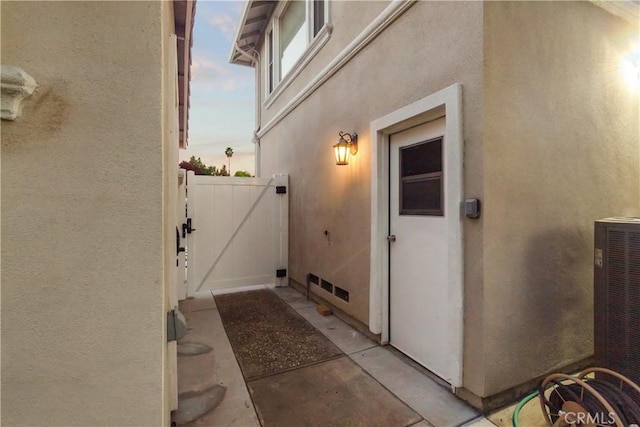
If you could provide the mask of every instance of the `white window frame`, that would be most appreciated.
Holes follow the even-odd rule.
[[[331,35],[332,28],[330,20],[330,0],[323,0],[325,6],[324,23],[317,35],[313,36],[314,26],[314,0],[290,0],[280,2],[276,8],[265,32],[265,63],[264,70],[265,92],[265,99],[263,105],[267,108],[274,102],[319,51],[329,39]],[[280,48],[279,21],[290,1],[305,1],[306,5],[307,33],[307,46],[304,52],[296,61],[292,68],[284,78],[280,78],[281,73],[280,66]],[[269,92],[270,85],[268,57],[270,52],[273,52],[273,79],[271,92]],[[273,45],[269,45],[268,33],[273,31]]]
[[[276,26],[273,25],[273,19],[265,31],[265,34],[264,76],[265,86],[265,97],[266,97],[275,90],[277,83],[277,78],[279,66],[279,62],[277,59],[277,50],[274,48],[276,44]],[[272,57],[272,76],[269,72],[269,58]],[[269,37],[269,33],[273,33],[270,41]],[[274,81],[270,81],[272,77]]]

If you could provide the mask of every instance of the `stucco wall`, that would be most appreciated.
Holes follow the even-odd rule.
[[[163,401],[165,284],[163,280],[163,254],[162,37],[162,2],[2,2],[2,63],[23,67],[41,86],[25,107],[24,116],[14,123],[2,121],[2,425],[160,425],[167,422],[167,408]]]
[[[588,2],[488,2],[485,7],[485,114],[484,283],[484,383],[482,394],[487,396],[591,355],[593,343],[592,297],[593,221],[603,217],[636,215],[640,213],[640,167],[638,90],[627,86],[620,73],[620,57],[638,35],[628,24]]]
[[[274,97],[266,97],[266,86],[263,82],[261,93],[262,101],[269,101],[270,107],[262,109],[261,123],[265,124],[285,106],[290,99],[300,92],[300,90],[340,53],[346,46],[350,42],[375,19],[378,14],[389,4],[389,0],[379,1],[329,1],[329,17],[332,28],[331,36],[324,46],[319,50],[311,62],[301,70],[299,75],[289,83],[287,88]],[[262,82],[266,81],[263,70],[261,76]],[[264,58],[264,47],[262,45],[261,58]]]
[[[163,192],[164,272],[164,281],[165,301],[164,312],[168,312],[177,306],[177,301],[176,250],[175,231],[177,226],[181,231],[181,225],[183,221],[179,221],[177,213],[178,197],[177,187],[178,179],[178,144],[179,133],[178,114],[179,108],[177,96],[178,73],[177,64],[177,40],[175,34],[175,20],[172,2],[162,2],[162,52],[163,58],[162,77],[163,149]],[[177,343],[173,341],[165,347],[164,362],[165,372],[164,377],[165,406],[164,411],[166,419],[169,420],[171,410],[177,409]]]
[[[317,292],[363,323],[368,323],[369,293],[371,171],[369,126],[371,121],[457,82],[464,86],[464,128],[466,143],[465,160],[469,165],[465,173],[466,195],[482,196],[481,106],[482,54],[482,4],[475,2],[417,2],[362,51],[261,139],[263,176],[282,172],[290,174],[290,277],[300,283],[306,283],[306,274],[311,272],[351,292],[348,304],[322,291]],[[334,54],[324,56],[324,48],[281,98],[290,98],[297,94],[293,87],[303,87],[371,22],[386,5],[366,2],[334,2],[331,16],[335,29],[326,47]],[[339,131],[357,132],[359,136],[359,151],[348,166],[336,166],[331,146],[337,142]],[[482,264],[476,252],[467,254],[471,266],[467,274],[472,276],[470,294],[481,292]],[[482,239],[481,224],[465,224],[465,231],[474,239]],[[268,111],[263,111],[263,125],[285,104],[279,99]],[[473,341],[468,347],[471,354],[468,360],[479,360],[481,348]],[[356,17],[366,15],[367,20],[355,19],[355,31],[344,31]],[[470,314],[469,321],[481,327],[481,318]],[[329,230],[330,240],[325,237],[324,230]]]
[[[314,273],[351,292],[349,305],[322,291],[317,292],[365,324],[368,320],[370,204],[370,121],[456,82],[462,83],[465,149],[464,196],[483,200],[483,218],[464,221],[465,292],[464,387],[478,396],[489,396],[586,357],[592,353],[592,229],[595,218],[640,214],[640,168],[638,92],[627,86],[620,74],[619,59],[638,30],[588,2],[435,2],[418,2],[261,139],[262,174],[290,173],[290,278],[304,284],[308,272]],[[355,28],[362,29],[385,5],[362,3],[339,3],[350,15],[339,14],[334,4],[331,17],[335,28],[331,39],[275,103],[262,111],[262,124],[268,123],[358,32],[340,31],[356,15]],[[340,130],[359,133],[359,153],[346,168],[334,165],[331,148]]]

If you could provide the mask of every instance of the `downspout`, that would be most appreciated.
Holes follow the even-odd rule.
[[[261,83],[260,72],[259,68],[260,62],[260,55],[258,51],[254,49],[250,49],[253,51],[253,55],[241,49],[236,41],[236,50],[243,56],[250,59],[255,70],[256,76],[255,80],[256,82],[255,104],[256,108],[255,115],[255,129],[253,133],[253,138],[252,140],[255,145],[255,177],[261,177],[260,164],[260,138],[257,136],[261,126],[261,109],[260,105]]]

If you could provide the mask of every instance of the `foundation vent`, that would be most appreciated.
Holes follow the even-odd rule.
[[[323,279],[321,279],[321,285],[320,283],[321,288],[330,293],[333,293],[333,284]]]
[[[349,301],[349,291],[334,285],[330,282],[315,275],[311,273],[307,273],[307,292],[309,292],[309,288],[311,284],[322,287],[322,289],[340,299],[348,303]]]
[[[349,302],[349,292],[337,286],[335,286],[335,296],[340,299],[345,300],[343,301]]]

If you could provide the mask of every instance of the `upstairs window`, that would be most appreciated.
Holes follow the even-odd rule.
[[[268,82],[267,89],[268,93],[271,93],[274,87],[275,78],[274,80],[275,70],[273,56],[274,56],[273,47],[274,40],[273,29],[268,31],[267,36],[267,84]]]
[[[316,36],[324,26],[326,22],[325,19],[326,4],[326,0],[313,0],[313,19],[314,17],[313,35]]]
[[[308,44],[308,39],[307,35],[308,29],[305,2],[297,0],[289,3],[279,19],[279,27],[280,43],[279,47],[280,59],[280,79],[284,78],[304,52]]]
[[[270,25],[267,29],[265,41],[266,45],[266,54],[265,75],[267,95],[271,94],[282,80],[286,78],[310,49],[322,31],[326,27],[328,14],[327,10],[328,0],[293,0],[283,3],[276,9]]]

